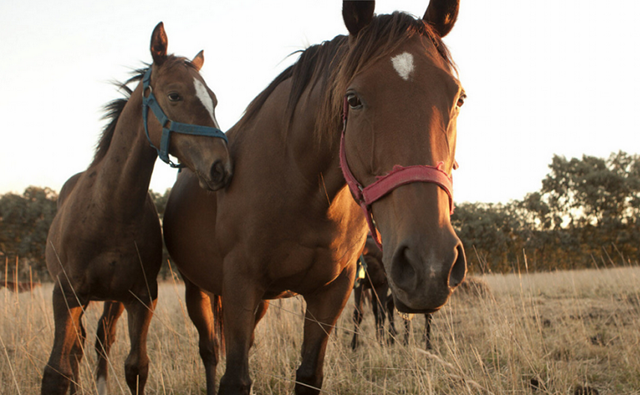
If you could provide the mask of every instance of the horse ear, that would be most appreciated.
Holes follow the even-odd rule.
[[[457,19],[459,8],[459,0],[431,0],[427,9],[424,15],[423,20],[431,25],[439,36],[442,37],[446,36],[452,29]]]
[[[150,49],[153,60],[157,65],[161,65],[167,58],[167,53],[168,41],[166,33],[164,29],[163,22],[160,22],[155,28],[152,34],[151,41]]]
[[[191,63],[199,72],[202,67],[204,62],[204,60],[203,49],[192,59]]]
[[[348,30],[353,37],[357,36],[361,29],[368,25],[373,18],[375,5],[375,1],[349,0],[343,0],[343,10],[342,8],[343,19]]]

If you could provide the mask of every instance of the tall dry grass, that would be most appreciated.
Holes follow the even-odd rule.
[[[433,350],[425,353],[422,335],[424,320],[420,317],[414,318],[413,333],[409,345],[382,346],[375,340],[372,314],[367,310],[361,329],[361,347],[354,353],[349,347],[353,329],[351,321],[352,303],[346,308],[331,339],[325,361],[323,394],[574,394],[578,385],[594,388],[601,394],[640,394],[640,268],[619,268],[524,275],[490,275],[482,277],[491,289],[491,295],[482,299],[457,295],[433,320]],[[45,285],[29,293],[16,294],[0,289],[0,394],[38,394],[41,377],[53,341],[53,323],[50,303],[51,285]],[[197,348],[197,334],[186,313],[182,284],[163,282],[148,341],[151,362],[148,389],[150,394],[202,394],[204,389],[204,376]],[[256,343],[250,355],[255,394],[292,394],[301,341],[303,300],[295,298],[273,302],[266,317],[257,328]],[[96,358],[93,348],[97,320],[101,312],[101,304],[95,302],[86,310],[85,319],[88,335],[85,357],[81,365],[83,394],[97,393],[92,376]],[[111,352],[110,394],[129,394],[122,374],[129,343],[125,314],[118,325],[118,339]],[[218,379],[225,370],[222,363],[218,370]]]

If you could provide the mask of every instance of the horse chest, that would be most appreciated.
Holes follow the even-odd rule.
[[[279,250],[280,254],[276,253],[265,264],[265,275],[262,280],[265,287],[269,293],[278,293],[289,290],[298,293],[303,293],[311,292],[335,280],[349,263],[349,259],[336,257],[335,251],[327,247],[320,247],[312,248],[300,246],[283,245]]]
[[[310,292],[334,281],[343,271],[346,266],[355,260],[361,244],[361,237],[364,233],[364,223],[356,206],[353,206],[351,197],[345,188],[345,193],[341,193],[336,196],[329,210],[322,215],[307,217],[304,225],[284,227],[292,231],[286,232],[288,242],[283,242],[274,237],[272,244],[273,248],[266,263],[266,272],[265,281],[269,286],[269,291],[273,292],[289,290],[299,293]],[[278,233],[281,237],[284,233]]]

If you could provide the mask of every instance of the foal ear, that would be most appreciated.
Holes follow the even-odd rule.
[[[162,65],[167,58],[167,53],[168,41],[166,33],[164,29],[163,22],[160,22],[155,28],[152,34],[151,41],[150,49],[153,60],[157,65]]]
[[[345,24],[351,36],[356,37],[359,31],[369,24],[373,18],[375,5],[375,1],[350,0],[344,0],[342,12]]]
[[[423,20],[431,25],[439,36],[442,37],[446,36],[452,29],[457,19],[459,8],[459,0],[431,0],[427,9],[424,15]]]
[[[203,49],[192,59],[191,63],[199,72],[202,67],[204,62],[204,60]]]

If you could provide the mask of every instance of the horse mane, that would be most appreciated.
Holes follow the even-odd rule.
[[[316,121],[314,134],[318,144],[327,136],[332,137],[340,130],[343,99],[346,89],[353,77],[378,60],[389,55],[398,47],[416,35],[425,37],[435,46],[440,56],[448,67],[450,72],[457,71],[447,48],[438,35],[429,24],[408,14],[397,11],[391,14],[377,15],[350,43],[349,36],[339,35],[333,39],[297,52],[301,54],[297,62],[285,70],[277,77],[248,106],[242,119],[238,122],[237,129],[241,130],[254,118],[274,90],[284,81],[291,78],[292,85],[286,109],[287,121],[284,133],[288,132],[298,103],[304,92],[309,87],[314,88],[319,83],[322,91],[322,106]],[[329,138],[330,142],[336,140]]]
[[[124,97],[113,100],[104,106],[105,113],[101,119],[109,121],[104,128],[97,144],[95,155],[90,167],[100,162],[105,156],[108,150],[114,134],[118,120],[130,98],[133,90],[128,85],[131,83],[140,81],[150,66],[150,64],[143,68],[137,69],[132,72],[133,76],[124,82],[114,82],[114,84],[120,92],[122,92]]]
[[[141,81],[148,68],[152,65],[144,63],[144,67],[132,71],[132,76],[124,82],[116,82],[112,83],[117,87],[117,90],[123,93],[123,97],[113,100],[104,106],[105,113],[101,119],[108,121],[102,132],[96,147],[96,151],[90,167],[100,162],[105,156],[108,150],[114,134],[119,118],[122,113],[132,94],[132,90],[128,85]],[[163,67],[171,68],[177,64],[183,64],[189,67],[195,67],[186,58],[169,55],[168,59],[164,62]]]
[[[286,112],[287,116],[287,125],[285,133],[289,128],[295,112],[295,108],[307,87],[311,84],[311,89],[319,82],[325,83],[336,65],[335,63],[345,48],[349,37],[338,34],[335,38],[293,53],[291,55],[299,52],[300,56],[296,63],[286,69],[271,82],[249,105],[245,111],[244,115],[238,123],[237,129],[242,129],[253,119],[276,88],[287,79],[292,78],[292,87],[288,100]]]

